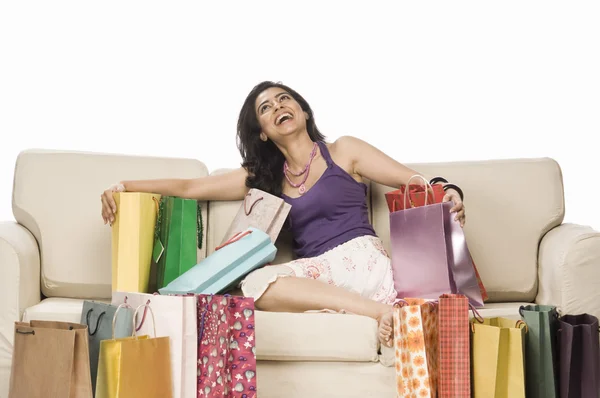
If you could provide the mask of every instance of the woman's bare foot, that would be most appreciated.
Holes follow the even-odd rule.
[[[393,347],[393,309],[381,315],[377,320],[379,325],[379,339],[381,344],[388,347]]]

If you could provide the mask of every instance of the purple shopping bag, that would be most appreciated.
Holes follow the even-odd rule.
[[[410,207],[389,214],[390,228],[391,254],[395,288],[399,297],[418,297],[437,300],[442,294],[461,294],[467,297],[474,307],[483,307],[483,301],[464,233],[459,222],[454,220],[454,214],[449,213],[454,203],[446,202],[416,207]]]
[[[559,318],[558,342],[559,348],[559,382],[561,398],[600,397],[600,360],[599,323],[598,318],[590,314],[580,314],[578,315],[565,315]]]

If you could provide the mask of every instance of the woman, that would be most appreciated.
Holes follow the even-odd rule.
[[[392,343],[392,305],[396,297],[390,260],[369,222],[367,212],[367,187],[361,180],[366,179],[391,187],[401,187],[417,172],[395,161],[364,141],[346,135],[328,145],[316,126],[311,108],[302,96],[282,83],[264,82],[256,86],[246,98],[238,120],[238,146],[243,160],[242,167],[223,175],[202,177],[195,179],[176,179],[124,181],[109,188],[102,195],[102,216],[105,223],[113,223],[116,210],[113,193],[123,191],[146,192],[205,201],[226,200],[242,200],[250,188],[257,188],[281,197],[292,206],[288,221],[293,235],[296,260],[286,264],[263,267],[249,274],[241,283],[242,294],[255,298],[256,308],[266,311],[300,312],[327,309],[369,316],[378,321],[380,342],[389,347]],[[453,201],[457,220],[464,226],[465,214],[461,196],[455,189],[447,189],[444,201]]]

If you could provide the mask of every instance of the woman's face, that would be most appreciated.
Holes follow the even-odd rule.
[[[306,128],[306,120],[308,116],[302,109],[299,103],[287,92],[283,88],[273,87],[260,93],[255,102],[255,110],[261,129],[261,138],[264,142],[268,138],[274,141],[278,141],[278,138],[289,135],[295,132],[305,130]]]

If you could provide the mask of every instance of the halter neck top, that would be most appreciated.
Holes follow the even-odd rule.
[[[358,182],[350,175],[333,161],[325,143],[317,142],[327,166],[326,170],[310,189],[305,192],[302,196],[295,198],[282,194],[282,199],[291,205],[288,221],[288,226],[293,236],[293,250],[298,258],[316,257],[337,246],[357,237],[368,235],[376,236],[375,232],[369,221],[367,202],[367,184]]]

